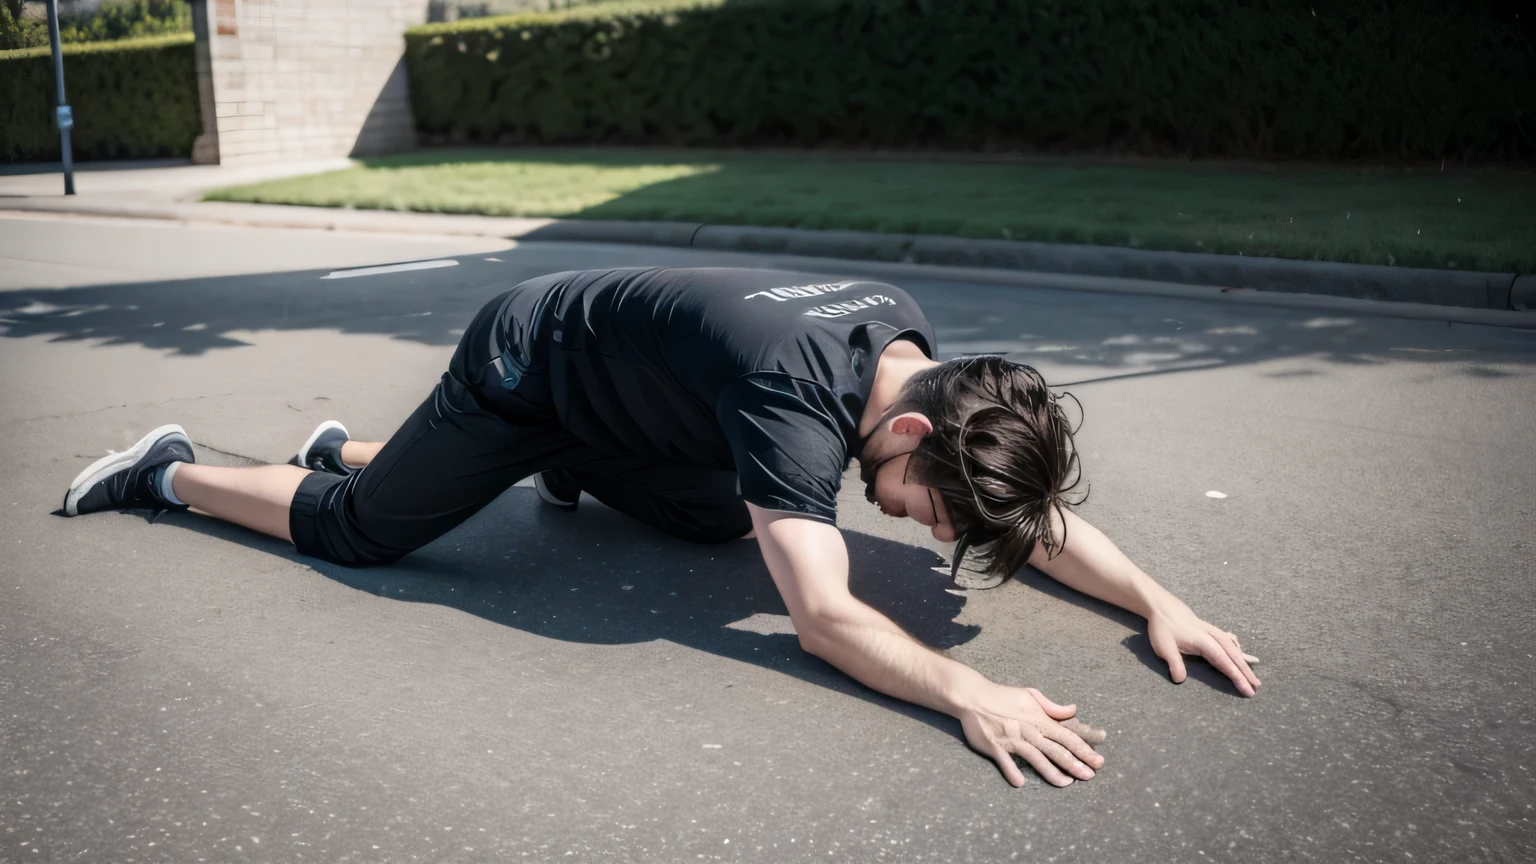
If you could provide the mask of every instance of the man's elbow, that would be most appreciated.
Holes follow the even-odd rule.
[[[794,621],[797,636],[800,647],[806,652],[814,656],[825,659],[830,643],[828,622],[823,618],[812,616],[805,616],[802,620]]]
[[[799,645],[802,650],[814,656],[820,657],[823,649],[823,635],[816,630],[798,626],[796,628]]]

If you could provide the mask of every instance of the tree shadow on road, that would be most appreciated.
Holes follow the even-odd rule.
[[[938,335],[941,357],[969,353],[1003,353],[1015,360],[1054,367],[1053,384],[1064,385],[1304,357],[1345,365],[1397,362],[1424,364],[1464,361],[1470,351],[1497,355],[1498,361],[1526,365],[1536,362],[1536,333],[1508,328],[1368,317],[1197,300],[953,283],[917,278],[894,280],[922,304]],[[242,332],[328,329],[347,334],[376,334],[432,345],[451,346],[480,305],[517,282],[570,266],[573,256],[585,266],[709,266],[742,259],[694,250],[586,244],[525,244],[487,255],[457,255],[457,266],[347,278],[330,278],[332,271],[303,271],[56,289],[23,289],[0,292],[0,336],[102,346],[131,344],[185,356],[243,347]],[[763,258],[761,264],[803,269],[817,279],[860,275],[860,263]],[[1459,366],[1458,373],[1480,378],[1518,374],[1483,366]]]

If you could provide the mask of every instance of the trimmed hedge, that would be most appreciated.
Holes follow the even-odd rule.
[[[1527,157],[1536,154],[1536,52],[1508,2],[1432,0],[1076,0],[672,0],[426,25],[407,31],[407,58],[417,127],[428,141],[838,145],[975,149],[1118,150],[1199,155],[1440,158]]]
[[[193,36],[189,33],[138,40],[63,45],[66,96],[73,109],[72,147],[75,159],[147,158],[190,155],[193,140],[201,131]],[[0,161],[51,161],[61,159],[59,135],[54,123],[55,78],[48,47],[0,52]]]
[[[61,14],[59,22],[61,43],[79,43],[136,39],[192,31],[192,16],[190,3],[185,0],[118,0],[101,6],[86,15]],[[11,6],[20,7],[20,3],[15,0],[0,1],[0,51],[49,45],[47,18],[17,18]]]

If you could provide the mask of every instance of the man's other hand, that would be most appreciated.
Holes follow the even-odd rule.
[[[958,713],[967,740],[972,748],[995,761],[1005,778],[1015,787],[1024,785],[1025,776],[1014,760],[1015,755],[1027,763],[1048,782],[1058,787],[1070,785],[1075,779],[1090,780],[1105,760],[1089,745],[1103,742],[1106,733],[1075,720],[1075,706],[1058,705],[1033,688],[1017,688],[986,682],[973,697],[972,705]]]
[[[1261,682],[1249,666],[1259,659],[1243,652],[1235,634],[1221,629],[1200,619],[1185,604],[1169,597],[1148,615],[1148,636],[1155,653],[1169,664],[1171,680],[1181,684],[1187,676],[1182,654],[1199,655],[1229,678],[1242,695],[1252,697]]]

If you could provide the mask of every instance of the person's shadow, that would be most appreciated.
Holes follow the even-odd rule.
[[[1136,614],[1077,591],[1053,579],[1031,566],[1024,566],[1012,577],[1019,582],[1047,595],[1111,619],[1137,632],[1122,639],[1121,644],[1140,662],[1154,672],[1166,678],[1170,675],[1168,665],[1152,648],[1147,632],[1147,621]],[[1200,682],[1219,692],[1238,698],[1244,698],[1230,679],[1202,659],[1191,655],[1184,655],[1187,680]]]
[[[162,513],[157,520],[290,558],[346,586],[392,599],[446,605],[494,622],[553,639],[594,644],[622,644],[664,640],[766,668],[878,704],[961,739],[960,727],[950,717],[871,691],[800,648],[784,607],[754,540],[706,546],[679,541],[585,498],[574,515],[543,506],[532,488],[514,487],[459,528],[390,566],[353,569],[296,554],[290,545],[195,513]],[[955,622],[966,601],[947,576],[933,570],[942,560],[932,551],[844,530],[851,561],[850,583],[854,594],[883,613],[924,644],[942,651],[971,641],[981,628]]]

